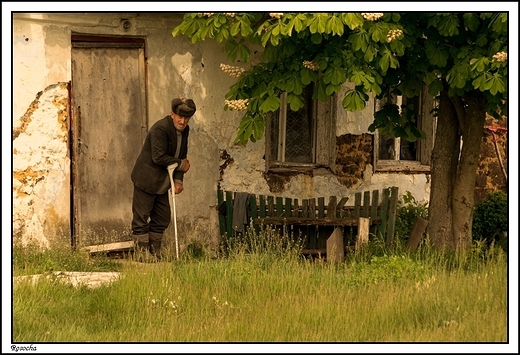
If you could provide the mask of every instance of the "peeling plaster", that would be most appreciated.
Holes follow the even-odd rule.
[[[13,234],[21,237],[23,245],[35,240],[39,245],[48,246],[49,241],[64,238],[70,238],[70,234],[65,236],[59,234],[68,234],[70,213],[70,171],[70,160],[68,156],[68,130],[67,126],[68,112],[68,83],[59,83],[47,87],[44,91],[37,93],[35,100],[31,103],[25,113],[18,121],[17,129],[13,129],[13,195],[16,197],[13,202]]]

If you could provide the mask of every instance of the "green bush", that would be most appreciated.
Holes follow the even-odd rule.
[[[508,229],[508,203],[507,194],[502,191],[498,191],[488,194],[485,199],[476,205],[474,210],[472,232],[474,240],[486,240],[488,244],[495,243],[507,250],[507,234],[505,233]]]
[[[428,219],[428,207],[426,202],[420,204],[413,196],[410,191],[406,191],[406,194],[399,199],[397,205],[397,210],[395,230],[395,237],[403,242],[407,240],[409,236],[417,218],[419,217],[424,219]]]

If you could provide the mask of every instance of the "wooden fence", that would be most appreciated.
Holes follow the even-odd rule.
[[[383,235],[387,244],[392,244],[394,237],[398,192],[398,187],[391,187],[381,190],[358,192],[354,195],[355,200],[353,205],[346,205],[349,198],[332,196],[326,205],[324,197],[301,200],[281,197],[250,194],[229,191],[217,190],[217,194],[219,209],[219,223],[221,236],[227,237],[245,232],[250,226],[249,221],[253,221],[254,225],[289,226],[293,232],[301,233],[305,238],[305,247],[310,253],[324,251],[329,237],[339,228],[343,230],[348,227],[359,235],[360,224],[368,224],[365,240],[369,234]],[[244,216],[243,223],[236,221],[236,212]]]

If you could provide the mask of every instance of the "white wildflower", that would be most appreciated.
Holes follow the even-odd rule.
[[[376,21],[382,17],[383,17],[384,14],[382,13],[361,13],[362,17],[366,20],[369,21]]]
[[[203,16],[209,17],[213,15],[215,13],[203,13]]]
[[[236,13],[224,13],[225,16],[232,17],[232,18],[235,17]]]
[[[452,320],[442,322],[444,323],[442,324],[446,327],[456,326],[458,325],[458,321],[457,323],[456,321],[452,319]]]

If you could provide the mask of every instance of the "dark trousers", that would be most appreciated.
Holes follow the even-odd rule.
[[[150,194],[134,186],[133,200],[132,205],[133,218],[132,221],[132,230],[133,234],[137,235],[149,233],[149,232],[162,234],[169,225],[171,221],[171,213],[168,192],[161,194]]]

